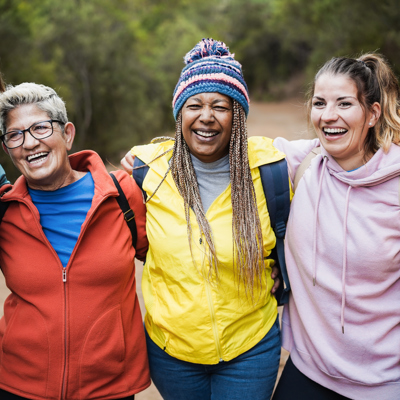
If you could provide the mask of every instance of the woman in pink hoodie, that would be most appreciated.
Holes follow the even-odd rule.
[[[286,261],[293,294],[283,313],[283,345],[291,354],[274,396],[274,400],[329,399],[389,400],[400,399],[400,205],[399,201],[400,165],[400,101],[398,81],[384,58],[375,54],[367,54],[357,58],[335,58],[327,62],[316,75],[308,103],[310,119],[319,139],[288,142],[280,138],[275,140],[274,145],[286,154],[293,184],[299,166],[307,155],[315,148],[317,153],[299,181],[291,207],[286,239]]]

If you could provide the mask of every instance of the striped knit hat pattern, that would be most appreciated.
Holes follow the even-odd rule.
[[[202,93],[217,92],[228,96],[237,101],[243,108],[247,117],[249,109],[249,101],[248,89],[243,77],[241,64],[234,59],[234,54],[229,53],[229,48],[222,42],[207,38],[200,41],[192,50],[188,52],[184,58],[185,66],[182,71],[178,82],[174,90],[172,106],[175,120],[180,110],[188,98],[196,94]]]

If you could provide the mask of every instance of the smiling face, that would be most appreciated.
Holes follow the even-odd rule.
[[[230,97],[217,93],[201,93],[190,97],[185,103],[182,108],[182,133],[191,153],[202,162],[215,162],[229,153],[229,144],[232,131],[233,105]]]
[[[30,188],[41,190],[55,190],[61,187],[66,186],[76,180],[68,160],[67,151],[71,149],[75,133],[75,129],[72,123],[67,123],[64,128],[64,135],[58,123],[53,123],[53,133],[50,137],[39,140],[35,139],[29,132],[25,132],[25,139],[22,146],[12,149],[6,149],[3,144],[4,151],[9,154],[15,166],[25,177]],[[16,130],[22,130],[31,126],[32,124],[50,119],[47,113],[41,110],[35,104],[24,104],[17,107],[8,113],[6,124],[7,131]]]
[[[363,165],[365,161],[370,158],[373,154],[365,154],[364,145],[368,134],[368,130],[376,124],[380,114],[380,108],[379,103],[374,103],[370,110],[364,110],[358,99],[358,94],[356,84],[349,78],[344,75],[338,75],[324,74],[319,77],[315,83],[314,95],[312,99],[311,120],[321,144],[343,169],[349,171],[357,168]]]

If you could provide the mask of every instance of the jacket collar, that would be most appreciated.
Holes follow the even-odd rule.
[[[70,155],[69,158],[72,169],[80,171],[86,171],[91,172],[95,185],[95,195],[98,194],[103,197],[109,195],[117,196],[118,192],[109,175],[100,157],[96,152],[89,150],[84,150]],[[11,190],[4,194],[3,199],[6,200],[16,200],[20,198],[25,198],[29,196],[29,194],[26,180],[24,176],[20,176],[16,181]],[[9,185],[2,187],[0,193],[2,193],[8,189]]]
[[[134,147],[133,153],[144,162],[148,163],[164,152],[168,152],[164,156],[149,164],[150,168],[159,175],[163,177],[168,167],[168,164],[172,156],[172,152],[174,144],[173,139],[160,143]],[[248,138],[248,152],[250,169],[258,168],[259,166],[281,160],[286,156],[272,145],[272,139],[254,136]]]

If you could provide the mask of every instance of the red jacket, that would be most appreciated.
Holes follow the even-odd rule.
[[[0,388],[29,399],[114,399],[128,397],[150,386],[150,381],[143,325],[136,290],[134,258],[144,259],[148,245],[145,229],[145,208],[140,190],[127,173],[118,170],[115,174],[135,214],[138,234],[136,255],[132,243],[131,234],[115,198],[118,193],[99,156],[91,151],[83,151],[69,156],[72,169],[91,172],[95,185],[94,197],[79,237],[66,268],[66,282],[63,282],[62,264],[41,228],[39,214],[30,197],[24,176],[19,178],[12,189],[2,197],[2,201],[12,200],[0,226],[0,265],[11,293],[4,304],[4,316],[0,321]]]

